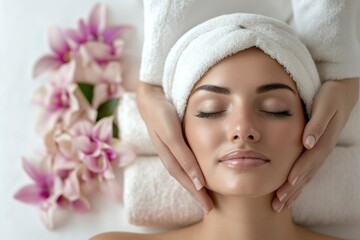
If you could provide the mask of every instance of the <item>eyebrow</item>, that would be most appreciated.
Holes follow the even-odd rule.
[[[198,87],[192,92],[194,93],[200,90],[203,90],[216,93],[219,94],[229,95],[230,93],[230,89],[228,88],[215,85],[202,85]]]
[[[272,84],[268,84],[257,87],[256,92],[257,93],[263,93],[274,90],[281,89],[285,89],[289,90],[293,93],[296,94],[296,91],[294,89],[287,85],[282,83],[270,83]]]
[[[267,84],[257,87],[256,92],[257,93],[259,94],[274,90],[283,89],[289,90],[293,93],[296,94],[296,92],[294,89],[287,85],[282,83],[270,83],[272,84]],[[195,93],[196,91],[203,90],[219,94],[229,95],[231,91],[230,90],[229,88],[219,86],[215,85],[203,85],[198,87],[192,92]]]

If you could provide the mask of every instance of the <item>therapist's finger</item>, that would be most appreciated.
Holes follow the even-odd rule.
[[[177,160],[168,147],[168,146],[163,143],[159,137],[155,135],[156,136],[152,136],[153,143],[158,150],[159,156],[168,172],[172,176],[185,188],[189,191],[194,198],[200,203],[205,212],[209,212],[213,207],[213,203],[211,199],[204,188],[197,188],[191,179]],[[155,133],[150,133],[153,134]]]

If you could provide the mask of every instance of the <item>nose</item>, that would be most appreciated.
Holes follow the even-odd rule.
[[[242,141],[245,142],[250,143],[254,143],[258,142],[261,138],[261,135],[259,130],[257,126],[256,125],[256,120],[248,113],[250,112],[240,111],[234,111],[231,115],[230,120],[229,127],[230,125],[229,132],[229,137],[232,142]]]
[[[235,131],[232,135],[232,141],[236,141],[241,140],[245,142],[250,142],[255,143],[259,141],[260,139],[260,133],[256,130],[253,128],[249,128],[251,129],[241,130]]]

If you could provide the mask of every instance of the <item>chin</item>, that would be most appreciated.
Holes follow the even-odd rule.
[[[210,191],[224,195],[244,197],[256,197],[266,195],[272,193],[278,189],[287,179],[287,175],[283,174],[284,175],[277,174],[272,171],[230,171],[218,171],[217,173],[211,174],[209,180],[206,179],[207,183],[207,187]]]

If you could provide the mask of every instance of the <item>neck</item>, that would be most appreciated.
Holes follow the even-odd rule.
[[[214,209],[204,217],[203,221],[199,224],[201,239],[213,240],[224,239],[234,240],[237,239],[256,240],[263,239],[271,240],[286,239],[297,239],[297,228],[291,219],[291,210],[285,207],[281,213],[277,213],[272,210],[271,202],[274,195],[272,194],[260,197],[249,198],[241,197],[232,197],[213,194],[213,198],[215,205]]]

